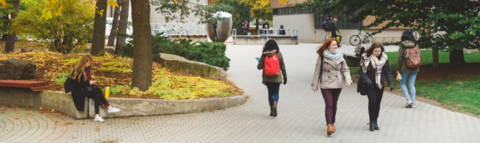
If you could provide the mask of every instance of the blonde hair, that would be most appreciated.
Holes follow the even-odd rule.
[[[78,80],[76,81],[80,82],[80,79],[83,74],[86,79],[85,74],[85,67],[87,62],[91,62],[92,62],[93,60],[91,56],[90,55],[86,55],[82,57],[80,61],[76,66],[71,77],[74,80]],[[90,68],[91,69],[92,69],[93,65],[92,63],[91,63]],[[90,70],[91,71],[92,73],[92,70]]]

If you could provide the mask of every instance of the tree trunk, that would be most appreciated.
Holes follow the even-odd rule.
[[[95,12],[95,16],[93,34],[91,51],[91,55],[97,56],[100,52],[104,50],[105,44],[105,37],[106,21],[106,17],[107,1],[109,0],[98,0],[96,4],[96,5],[98,8]],[[103,10],[103,14],[101,16],[98,12],[100,11]]]
[[[433,45],[432,50],[432,57],[433,67],[435,68],[439,67],[439,52],[438,45]]]
[[[123,0],[121,8],[119,24],[118,25],[118,31],[121,32],[126,33],[127,28],[128,24],[128,20],[129,2],[131,0]],[[116,40],[115,49],[115,54],[119,54],[123,52],[124,51],[123,47],[124,47],[126,43],[125,39],[127,38],[122,36],[117,36]]]
[[[133,22],[134,54],[132,85],[132,87],[138,87],[142,91],[147,91],[152,82],[152,56],[153,58],[152,49],[152,39],[150,21],[150,5],[149,0],[132,0],[132,18]]]
[[[255,18],[256,20],[256,29],[254,30],[258,31],[259,27],[259,19]],[[260,33],[257,33],[257,35],[260,35]]]
[[[115,42],[115,39],[116,35],[115,30],[117,30],[119,18],[120,12],[120,8],[122,0],[118,0],[117,3],[120,6],[115,8],[114,13],[112,25],[111,31],[109,36],[108,43],[106,43],[110,46],[114,46]]]
[[[449,56],[450,62],[450,64],[461,65],[461,64],[465,64],[463,49],[455,49],[451,51]]]
[[[16,34],[15,31],[10,31],[7,37],[7,39],[5,47],[5,53],[9,53],[14,51],[14,46],[16,38]],[[19,6],[20,0],[16,0],[14,1],[13,2],[13,3],[15,10],[16,11],[11,14],[11,17],[10,22],[11,20],[12,19],[13,19],[17,17],[17,13],[19,10]],[[14,28],[9,28],[12,29]]]

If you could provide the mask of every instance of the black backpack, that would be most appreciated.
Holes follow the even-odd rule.
[[[357,93],[360,93],[362,95],[367,95],[367,86],[365,80],[362,79],[364,78],[359,78],[357,85]],[[362,70],[361,68],[360,70]]]
[[[72,84],[73,78],[72,80],[71,76],[68,76],[68,77],[65,82],[64,85],[65,93],[71,92],[72,90]],[[73,71],[72,72],[73,74]]]
[[[327,31],[332,31],[334,28],[333,21],[329,19],[322,24],[322,28],[326,30]]]

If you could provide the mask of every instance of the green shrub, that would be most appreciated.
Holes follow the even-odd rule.
[[[218,43],[203,41],[192,42],[192,39],[176,39],[172,40],[167,37],[161,36],[162,32],[152,37],[152,44],[153,60],[156,60],[158,56],[158,53],[164,53],[177,55],[185,58],[189,60],[201,62],[228,70],[229,66],[230,59],[226,57],[225,53],[226,49],[226,45],[222,43]],[[133,40],[129,40],[124,48],[124,52],[119,55],[128,57],[133,58]]]

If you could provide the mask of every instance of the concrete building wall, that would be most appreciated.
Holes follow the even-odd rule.
[[[279,16],[274,15],[273,18],[273,28],[280,28],[280,25],[283,25],[285,29],[290,29],[291,33],[293,28],[298,30],[299,38],[299,42],[307,42],[311,43],[312,42],[316,42],[316,38],[315,33],[316,31],[314,25],[314,18],[313,14],[300,14],[296,15],[277,15]]]

